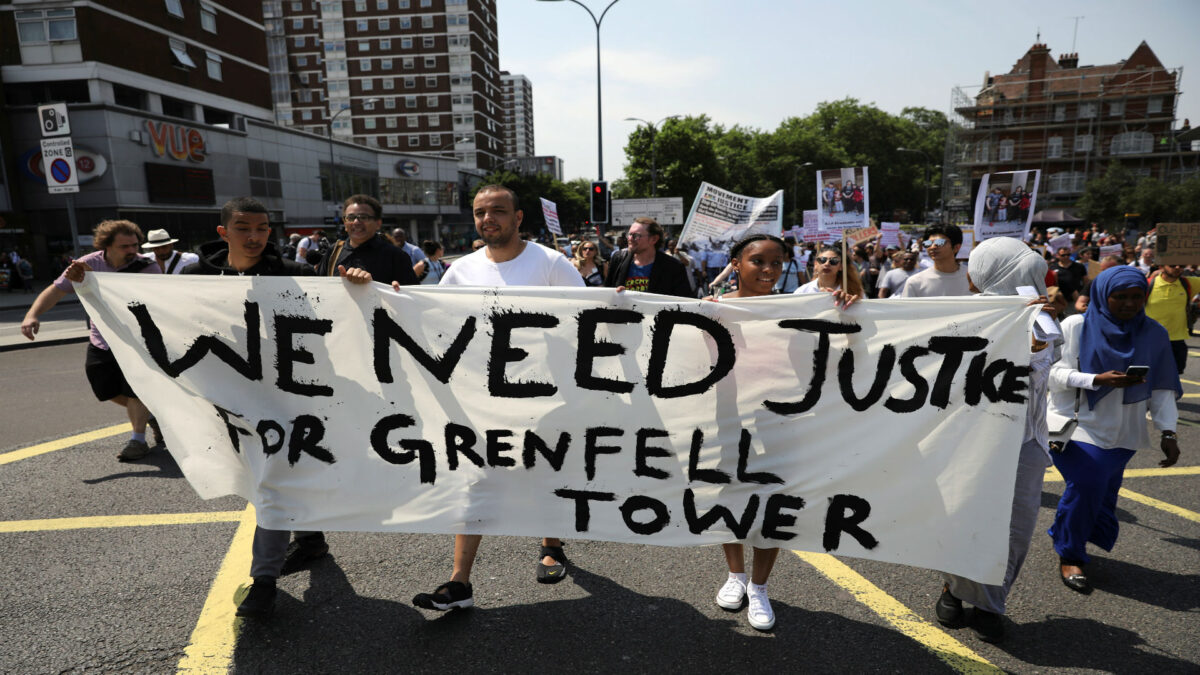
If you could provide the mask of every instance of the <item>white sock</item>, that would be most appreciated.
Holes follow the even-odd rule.
[[[767,585],[765,584],[760,585],[758,584],[750,583],[748,586],[748,591],[756,594],[767,595]]]
[[[745,573],[736,573],[730,572],[729,578],[736,579],[744,585],[747,583],[747,578]]]
[[[131,439],[136,441],[145,442],[145,433],[131,432]]]

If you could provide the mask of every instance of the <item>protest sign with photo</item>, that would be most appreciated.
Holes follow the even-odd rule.
[[[766,234],[782,236],[782,209],[783,191],[778,191],[768,197],[758,198],[740,195],[702,182],[677,243],[678,250],[688,252],[717,250],[728,251],[734,243],[747,236],[754,234]]]
[[[869,184],[867,167],[859,167],[817,171],[816,177],[817,201],[819,205],[819,223],[822,230],[839,232],[845,229],[853,229],[869,227]]]
[[[706,302],[607,289],[390,287],[304,277],[145,277],[90,271],[76,289],[139,397],[150,402],[181,471],[203,499],[238,494],[254,504],[259,525],[271,529],[520,535],[686,546],[732,542],[832,553],[952,572],[987,583],[1000,583],[1005,574],[1014,479],[1027,406],[1030,325],[1037,308],[1016,297],[898,299],[837,310],[823,294]],[[863,442],[862,429],[878,430],[885,442]],[[963,452],[963,429],[971,430],[971,452]]]
[[[975,239],[977,243],[990,238],[1003,236],[1025,239],[1029,233],[1035,208],[1041,170],[1028,170],[986,174],[982,177],[975,205],[974,223]]]

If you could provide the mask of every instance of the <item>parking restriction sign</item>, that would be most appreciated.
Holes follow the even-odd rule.
[[[79,191],[72,141],[70,137],[45,138],[41,141],[42,153],[42,167],[50,194],[75,193]]]

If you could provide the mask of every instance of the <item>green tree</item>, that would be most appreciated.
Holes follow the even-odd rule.
[[[1099,223],[1106,226],[1117,226],[1123,223],[1123,218],[1130,200],[1130,195],[1135,185],[1135,175],[1115,160],[1110,163],[1103,176],[1088,181],[1083,194],[1075,206],[1084,220]]]
[[[578,231],[589,216],[587,197],[590,184],[582,178],[566,183],[559,181],[544,173],[525,175],[515,173],[509,170],[501,170],[488,175],[471,193],[472,200],[479,187],[490,184],[500,184],[514,190],[519,196],[523,213],[522,230],[537,234],[546,226],[539,198],[545,198],[555,203],[564,232]]]

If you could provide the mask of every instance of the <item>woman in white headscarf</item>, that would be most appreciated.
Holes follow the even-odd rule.
[[[1061,333],[1035,327],[1031,348],[1031,369],[1025,430],[1019,456],[1011,515],[1007,569],[1002,586],[985,584],[945,573],[943,591],[935,607],[938,622],[948,627],[959,627],[966,624],[962,602],[966,601],[975,607],[971,623],[979,638],[992,643],[1001,640],[1005,632],[1001,615],[1005,613],[1006,598],[1027,554],[1036,524],[1045,469],[1051,464],[1047,448],[1049,442],[1046,415],[1049,371],[1058,351]],[[1047,303],[1045,281],[1047,266],[1044,260],[1019,240],[999,236],[977,244],[971,252],[968,263],[968,279],[972,292],[988,295],[1019,295],[1018,287],[1033,287],[1040,297],[1029,304]]]

